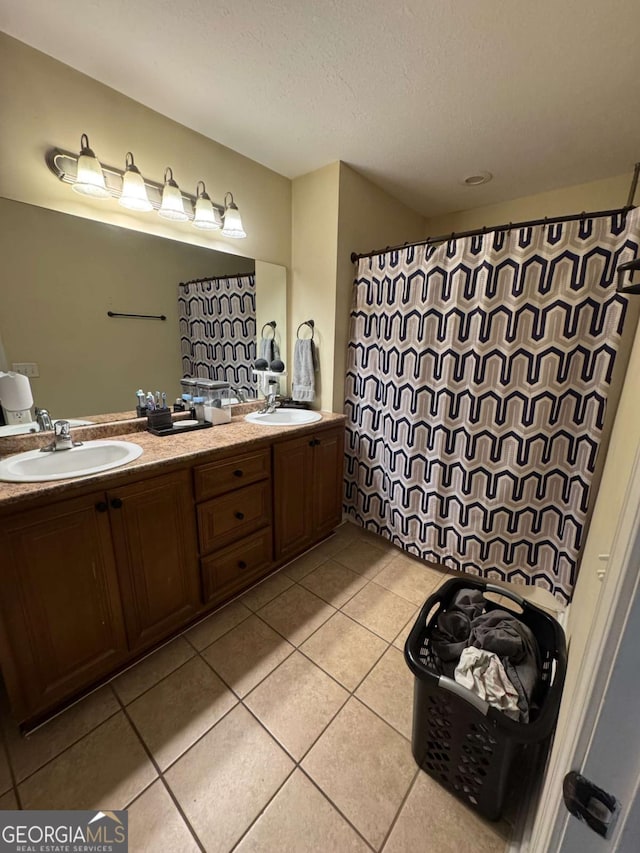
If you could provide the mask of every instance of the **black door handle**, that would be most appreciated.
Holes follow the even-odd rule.
[[[246,563],[244,560],[240,560],[239,562],[238,560],[238,568],[241,569],[245,569],[247,568],[247,564]]]
[[[122,499],[116,497],[116,498],[111,499],[110,504],[113,509],[119,509],[122,507],[123,503]]]
[[[245,516],[244,517],[244,513],[240,511],[236,512],[235,513],[235,518],[239,520],[243,520]]]
[[[234,476],[239,478],[243,476],[243,470],[239,469],[237,469],[233,471]]]
[[[309,446],[313,447],[318,445],[321,443],[319,439],[313,438],[315,439],[310,440],[309,442]]]
[[[107,511],[108,509],[108,505],[106,501],[100,501],[95,504],[95,508],[97,512],[103,513]]]

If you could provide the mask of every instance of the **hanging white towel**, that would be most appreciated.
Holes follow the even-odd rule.
[[[462,650],[459,662],[455,671],[455,681],[475,693],[492,706],[499,709],[508,716],[517,721],[521,718],[518,705],[518,693],[506,674],[504,667],[500,659],[495,653],[474,647],[468,647]]]
[[[293,358],[292,396],[293,400],[305,402],[313,402],[315,395],[315,381],[316,357],[314,344],[311,338],[305,339],[296,339]]]

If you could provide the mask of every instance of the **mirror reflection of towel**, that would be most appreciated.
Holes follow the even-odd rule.
[[[293,358],[292,397],[294,401],[313,402],[315,395],[315,371],[317,367],[317,357],[313,341],[309,338],[306,339],[296,339]]]
[[[262,337],[258,343],[258,358],[266,359],[269,365],[270,365],[273,360],[280,359],[280,352],[279,347],[276,341],[273,337],[268,338]]]

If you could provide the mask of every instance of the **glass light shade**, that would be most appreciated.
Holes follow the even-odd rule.
[[[189,217],[185,211],[181,193],[177,184],[173,179],[171,168],[165,169],[165,181],[162,196],[161,206],[158,212],[161,217],[174,221],[186,221]]]
[[[238,209],[232,199],[226,206],[224,217],[224,224],[221,232],[223,236],[234,238],[244,238],[247,236],[244,230]]]
[[[89,147],[88,137],[84,133],[81,138],[81,149],[77,165],[77,174],[76,181],[72,185],[72,189],[77,193],[97,198],[110,198],[110,193],[106,186],[101,166],[94,153]]]
[[[126,159],[126,170],[123,177],[122,190],[119,200],[119,204],[124,207],[136,211],[152,211],[152,205],[148,197],[144,180],[140,172],[133,162],[133,155],[128,151]]]
[[[219,211],[215,209],[208,195],[204,193],[197,197],[195,207],[195,216],[193,222],[193,226],[199,229],[206,230],[213,230],[220,229],[222,224]]]

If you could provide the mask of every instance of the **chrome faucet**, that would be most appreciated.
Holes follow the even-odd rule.
[[[35,412],[36,416],[36,420],[40,431],[53,431],[53,424],[50,417],[49,412],[45,409],[40,409],[36,407]]]
[[[230,396],[235,396],[239,403],[243,403],[247,401],[246,394],[242,390],[230,387],[229,392]]]
[[[49,452],[69,450],[74,447],[81,446],[83,442],[74,442],[71,435],[71,427],[69,421],[63,420],[58,420],[53,423],[54,433],[54,440],[47,446],[41,448],[41,452]]]
[[[280,406],[281,402],[277,398],[278,394],[277,390],[278,386],[275,382],[272,386],[270,382],[270,389],[267,395],[266,394],[265,407],[259,412],[263,414],[270,414],[274,412],[276,408]]]

